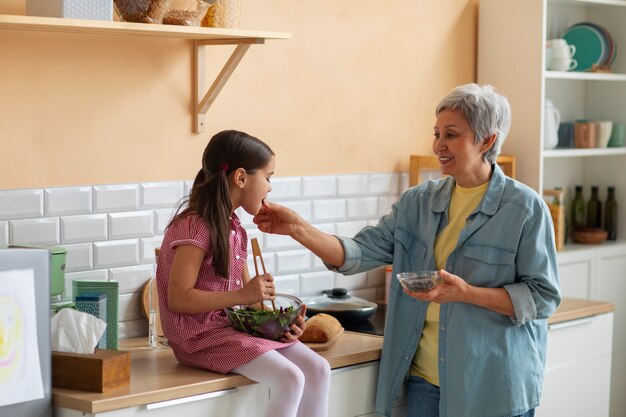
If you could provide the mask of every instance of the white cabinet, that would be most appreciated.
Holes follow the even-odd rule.
[[[55,417],[170,417],[174,416],[185,417],[247,417],[259,415],[259,410],[264,410],[269,400],[269,388],[260,384],[254,384],[236,388],[160,402],[99,413],[91,414],[85,414],[80,411],[63,408],[55,407]]]
[[[329,404],[329,417],[355,417],[376,416],[375,411],[375,403],[376,389],[379,367],[379,361],[361,364],[332,370]],[[401,396],[395,403],[393,408],[392,417],[398,417],[406,415],[404,391]]]
[[[546,363],[546,370],[541,403],[536,412],[537,417],[567,416],[574,417],[608,417],[610,392],[613,312],[580,319],[558,323],[550,326],[548,334],[548,345]]]

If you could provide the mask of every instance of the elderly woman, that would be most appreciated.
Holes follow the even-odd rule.
[[[408,415],[418,417],[444,416],[451,417],[532,417],[540,401],[546,349],[547,319],[561,303],[553,229],[550,214],[542,198],[530,188],[504,175],[495,161],[510,127],[511,116],[508,101],[491,87],[469,84],[454,88],[436,107],[433,149],[439,160],[444,178],[423,183],[406,191],[375,227],[366,227],[351,238],[331,236],[315,229],[294,212],[278,205],[266,203],[254,220],[261,231],[289,235],[320,257],[330,268],[343,274],[353,274],[391,263],[395,272],[439,269],[444,282],[427,293],[414,293],[403,290],[396,280],[392,280],[375,408],[380,415],[389,416],[394,401],[406,383]]]

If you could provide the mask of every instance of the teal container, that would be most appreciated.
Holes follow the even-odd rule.
[[[94,316],[102,320],[106,323],[107,321],[107,297],[104,293],[99,295],[80,295],[75,298],[75,306],[77,310]],[[106,329],[98,343],[97,347],[101,349],[107,349],[107,334]]]
[[[117,349],[118,345],[118,311],[119,289],[119,282],[112,280],[107,281],[99,280],[72,280],[72,286],[74,301],[81,296],[95,296],[106,295],[106,321],[107,325],[106,332],[106,343],[107,349]]]

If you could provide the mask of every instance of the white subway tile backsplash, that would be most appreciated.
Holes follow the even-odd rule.
[[[123,185],[111,185],[95,186],[93,187],[94,197],[94,204],[93,211],[98,213],[105,212],[128,211],[138,209],[139,193],[139,184],[125,184]]]
[[[0,246],[8,246],[9,244],[9,225],[8,221],[0,221]]]
[[[239,218],[242,225],[242,226],[247,227],[256,227],[252,220],[253,216],[248,213],[242,208],[241,207],[236,210],[236,214]]]
[[[290,201],[280,202],[280,204],[294,211],[300,215],[303,219],[307,221],[311,221],[312,217],[312,202],[309,200],[305,200],[301,201]]]
[[[171,207],[176,206],[180,203],[184,193],[184,183],[181,181],[177,182],[141,183],[140,185],[140,207],[141,209],[156,207]]]
[[[295,199],[301,197],[301,182],[302,182],[300,177],[285,177],[281,178],[272,178],[271,180],[272,190],[267,198],[271,201],[276,201],[286,199]]]
[[[44,218],[18,220],[13,220],[9,221],[9,226],[10,244],[15,245],[56,245],[60,243],[60,221],[58,217]]]
[[[396,202],[399,201],[399,196],[380,196],[382,197],[378,197],[378,217],[382,217],[382,216],[391,212],[392,205]]]
[[[306,295],[321,294],[322,291],[334,288],[334,277],[335,273],[327,270],[325,271],[306,273],[300,274],[301,279],[300,286],[302,295]]]
[[[362,289],[367,288],[367,272],[362,272],[352,275],[345,276],[340,274],[335,274],[335,278],[334,287],[345,288],[349,290]]]
[[[87,214],[92,212],[92,187],[86,186],[83,187],[50,188],[45,190],[44,203],[46,216],[54,216],[78,214]]]
[[[404,173],[400,173],[400,193],[404,192],[410,188],[409,183],[409,173],[407,172],[402,172]]]
[[[64,292],[62,298],[63,301],[68,301],[73,299],[72,288],[72,280],[100,280],[105,281],[109,279],[109,273],[107,269],[101,269],[99,270],[93,270],[77,272],[65,273],[65,279]]]
[[[302,196],[306,198],[319,197],[329,197],[336,196],[337,192],[337,177],[333,176],[316,176],[314,177],[303,177],[302,181],[303,187],[302,192]]]
[[[299,243],[289,236],[285,235],[267,234],[265,236],[265,246],[268,250],[275,251],[280,250],[301,249],[302,247]]]
[[[64,298],[70,300],[72,279],[114,279],[120,283],[120,322],[118,331],[121,338],[147,335],[147,321],[141,313],[139,295],[144,283],[155,274],[154,247],[160,247],[165,229],[183,197],[190,192],[192,180],[180,181],[65,187],[42,189],[0,191],[0,244],[61,245],[68,250]],[[376,225],[379,217],[388,212],[392,203],[398,200],[399,193],[408,187],[408,173],[370,174],[365,173],[333,176],[273,178],[270,199],[291,209],[325,233],[351,236],[366,225]],[[239,209],[238,214],[250,238],[258,237],[267,271],[273,275],[279,292],[297,295],[311,295],[338,286],[348,287],[353,295],[377,299],[384,297],[384,268],[347,277],[328,271],[319,258],[289,237],[262,233],[252,222],[252,216]],[[247,266],[251,275],[255,274],[251,250],[248,246]]]
[[[311,267],[311,252],[308,250],[294,250],[290,251],[276,252],[276,275],[290,274],[296,272],[309,271]]]
[[[109,272],[111,279],[119,282],[119,294],[124,294],[142,291],[144,286],[150,278],[154,277],[154,264],[145,264],[143,265],[136,265],[127,267],[111,268]]]
[[[69,243],[88,242],[106,240],[108,236],[107,229],[107,214],[93,214],[87,215],[65,216],[61,217],[61,244]]]
[[[136,320],[144,318],[142,311],[142,301],[141,292],[134,292],[136,293],[119,294],[118,311],[118,321],[124,321]]]
[[[155,263],[156,259],[155,248],[160,248],[163,240],[163,235],[153,237],[140,239],[140,263]]]
[[[363,220],[361,221],[356,221],[337,223],[336,226],[337,234],[338,236],[353,237],[358,232],[366,226],[367,226],[367,221]]]
[[[154,234],[163,234],[167,226],[171,219],[175,215],[176,209],[167,208],[169,209],[154,209],[155,217],[155,229]]]
[[[35,189],[31,190],[18,190],[0,191],[0,219],[6,220],[36,217],[42,217],[44,214],[44,194],[42,189]]]
[[[299,275],[294,273],[293,275],[289,275],[275,276],[274,279],[275,286],[278,293],[283,293],[292,295],[296,295],[296,296],[300,294]]]
[[[112,213],[108,214],[109,232],[109,239],[122,239],[134,237],[144,237],[153,235],[154,225],[154,214],[152,210],[147,211],[139,211]]]
[[[126,239],[128,240],[123,240],[99,242],[94,242],[94,268],[102,268],[134,265],[139,263],[139,243],[138,239]]]
[[[346,199],[326,199],[324,200],[319,200],[313,201],[313,214],[312,221],[317,222],[340,221],[345,219],[346,215]]]
[[[346,208],[347,214],[347,219],[366,219],[373,218],[377,217],[378,213],[378,197],[363,197],[361,198],[349,198],[345,201],[347,202]]]
[[[395,195],[399,194],[399,184],[400,180],[399,178],[399,174],[393,173],[390,174],[386,173],[379,174],[370,174],[369,179],[369,191],[370,195]]]
[[[368,174],[360,174],[358,175],[341,175],[337,177],[338,181],[338,196],[343,196],[368,195]]]
[[[87,243],[82,243],[65,245],[61,246],[67,250],[66,259],[66,272],[73,272],[84,271],[93,269],[93,244],[89,242]]]

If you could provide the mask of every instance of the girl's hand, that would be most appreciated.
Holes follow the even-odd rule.
[[[300,313],[297,317],[295,322],[290,326],[291,330],[284,333],[284,337],[280,340],[283,342],[290,342],[298,339],[304,332],[306,325],[304,318],[306,311],[306,305],[303,304],[302,309]]]
[[[283,206],[282,206],[264,201],[261,209],[258,214],[254,216],[253,221],[262,232],[285,235],[291,235],[299,226],[303,220],[297,213]]]
[[[403,288],[404,292],[413,297],[423,301],[433,301],[439,303],[445,303],[465,300],[465,296],[471,286],[465,281],[465,280],[442,269],[439,272],[443,282],[428,292],[412,292]]]
[[[248,281],[240,291],[243,297],[242,304],[250,305],[267,300],[274,300],[276,293],[273,276],[270,274],[265,274],[261,275],[258,275]]]

